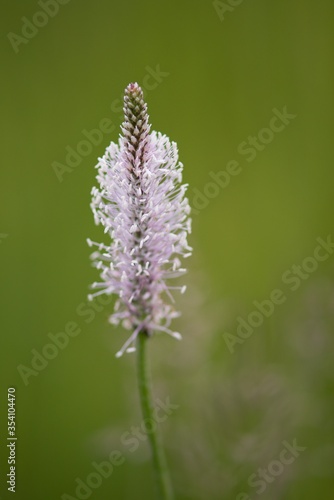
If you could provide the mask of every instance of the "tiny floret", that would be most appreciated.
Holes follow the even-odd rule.
[[[133,333],[115,357],[120,357],[123,353],[134,351],[136,338],[141,330],[151,335],[156,331],[165,332],[180,340],[182,335],[169,329],[172,319],[180,315],[174,309],[171,291],[177,289],[183,294],[186,286],[172,287],[168,284],[170,279],[183,275],[186,270],[181,267],[180,257],[190,257],[192,249],[188,246],[187,237],[191,227],[189,202],[185,195],[187,185],[181,184],[183,165],[179,162],[177,145],[165,135],[150,130],[149,118],[141,89],[137,83],[130,83],[125,91],[124,104],[124,121],[121,128],[122,134],[117,144],[111,143],[97,165],[98,172],[97,179],[99,186],[92,189],[92,201],[91,206],[96,224],[102,224],[109,241],[105,244],[87,240],[89,246],[97,247],[92,256],[93,265],[100,271],[100,282],[92,284],[94,292],[88,296],[90,300],[101,294],[115,294],[117,298],[110,322],[117,325],[121,322],[125,328],[132,329]]]

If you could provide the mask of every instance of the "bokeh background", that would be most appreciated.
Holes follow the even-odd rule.
[[[191,204],[195,207],[191,240],[195,255],[188,261],[187,294],[176,299],[183,315],[174,325],[185,337],[181,344],[164,335],[153,338],[150,348],[156,397],[177,407],[161,426],[177,500],[224,499],[332,499],[334,458],[333,409],[334,370],[333,366],[334,254],[313,266],[311,259],[318,239],[333,234],[333,2],[304,0],[219,2],[186,0],[67,2],[46,4],[52,15],[35,15],[44,9],[35,1],[17,2],[1,1],[2,111],[1,129],[2,147],[0,237],[1,279],[1,367],[0,498],[12,498],[6,487],[7,461],[6,388],[17,388],[17,500],[95,499],[154,499],[154,490],[146,440],[139,440],[135,452],[120,436],[141,424],[136,385],[135,354],[116,360],[114,356],[128,334],[107,324],[113,303],[87,304],[88,285],[98,276],[90,264],[86,237],[103,241],[102,229],[94,226],[89,206],[91,188],[95,183],[95,163],[111,140],[117,139],[122,118],[120,100],[125,86],[133,80],[143,85],[153,127],[177,141]],[[248,337],[231,346],[227,339],[236,338],[239,316],[244,319],[278,287],[286,298]],[[77,477],[85,482],[94,469],[92,463],[105,461],[113,450],[120,450],[125,461],[97,486],[76,496]],[[34,352],[42,353],[52,334],[63,332],[69,322],[76,322],[81,332],[62,349],[48,351],[55,358],[39,362],[40,371],[31,372]],[[232,159],[239,163],[239,171],[226,186],[212,185],[212,173],[224,172]],[[279,133],[264,132],[277,110],[285,109],[292,117]],[[304,273],[294,291],[281,277],[295,265],[305,265],[311,271]],[[287,443],[295,442],[302,449],[290,464],[282,466],[276,462]],[[244,151],[250,137],[261,138],[253,160]],[[84,148],[85,133],[101,127],[105,130]],[[66,162],[68,148],[83,151],[72,165]],[[267,469],[267,478],[259,486],[259,469]],[[27,27],[32,20],[42,27]]]

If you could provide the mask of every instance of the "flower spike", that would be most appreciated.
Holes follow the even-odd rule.
[[[134,332],[117,355],[132,351],[139,332],[144,331],[150,336],[155,331],[163,331],[179,339],[179,334],[170,330],[169,326],[173,318],[178,316],[171,303],[171,290],[178,288],[182,294],[186,287],[170,287],[167,280],[184,274],[179,257],[188,257],[192,251],[187,242],[187,236],[191,229],[189,216],[190,208],[185,194],[187,186],[181,183],[183,166],[178,160],[177,145],[166,136],[150,130],[149,118],[142,90],[137,83],[130,83],[125,91],[124,102],[124,121],[121,128],[122,134],[117,145],[112,142],[107,148],[103,157],[99,159],[97,180],[100,187],[93,187],[91,206],[96,224],[101,224],[110,241],[105,244],[88,241],[89,245],[97,247],[92,256],[93,264],[100,272],[101,281],[93,284],[94,293],[90,294],[91,299],[102,293],[118,295],[111,321],[114,325],[120,323]]]

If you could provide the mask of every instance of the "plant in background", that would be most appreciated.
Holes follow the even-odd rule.
[[[182,184],[182,165],[178,160],[178,152],[176,144],[160,133],[150,131],[149,119],[141,88],[134,82],[125,89],[123,133],[118,144],[111,143],[97,165],[99,187],[92,190],[92,208],[96,224],[102,224],[111,241],[106,244],[88,241],[89,245],[97,245],[97,250],[92,254],[93,264],[100,272],[101,281],[92,285],[96,291],[90,295],[90,299],[101,294],[117,294],[115,309],[110,319],[112,324],[120,324],[133,332],[115,356],[120,357],[124,352],[138,351],[138,378],[143,418],[153,420],[153,408],[146,354],[146,344],[154,332],[165,332],[179,340],[180,334],[170,329],[171,320],[180,314],[173,307],[174,300],[171,291],[177,289],[184,293],[185,286],[169,286],[169,280],[180,276],[186,272],[181,266],[180,257],[189,257],[192,251],[187,242],[187,236],[190,231],[189,204],[185,194],[188,185]],[[150,432],[149,436],[160,498],[173,498],[162,446],[157,432]]]

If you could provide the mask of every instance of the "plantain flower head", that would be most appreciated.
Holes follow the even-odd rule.
[[[178,160],[178,150],[175,142],[171,142],[167,136],[150,130],[149,118],[141,89],[137,83],[130,83],[125,91],[124,104],[124,121],[121,128],[122,134],[117,145],[111,142],[97,165],[98,172],[97,179],[99,186],[92,189],[92,201],[91,206],[96,224],[101,224],[108,238],[107,244],[87,240],[89,245],[98,247],[92,255],[93,264],[100,272],[100,281],[92,284],[93,293],[88,296],[90,300],[101,294],[115,294],[117,298],[110,322],[114,324],[122,323],[124,327],[133,331],[130,337],[116,356],[135,350],[136,337],[141,330],[151,336],[155,330],[165,332],[179,339],[180,334],[169,329],[172,318],[179,316],[173,305],[174,301],[171,290],[177,289],[184,293],[185,286],[170,286],[170,279],[181,276],[186,270],[181,267],[180,257],[189,257],[192,249],[187,244],[187,236],[190,231],[190,206],[185,194],[188,185],[182,183],[182,165]]]

